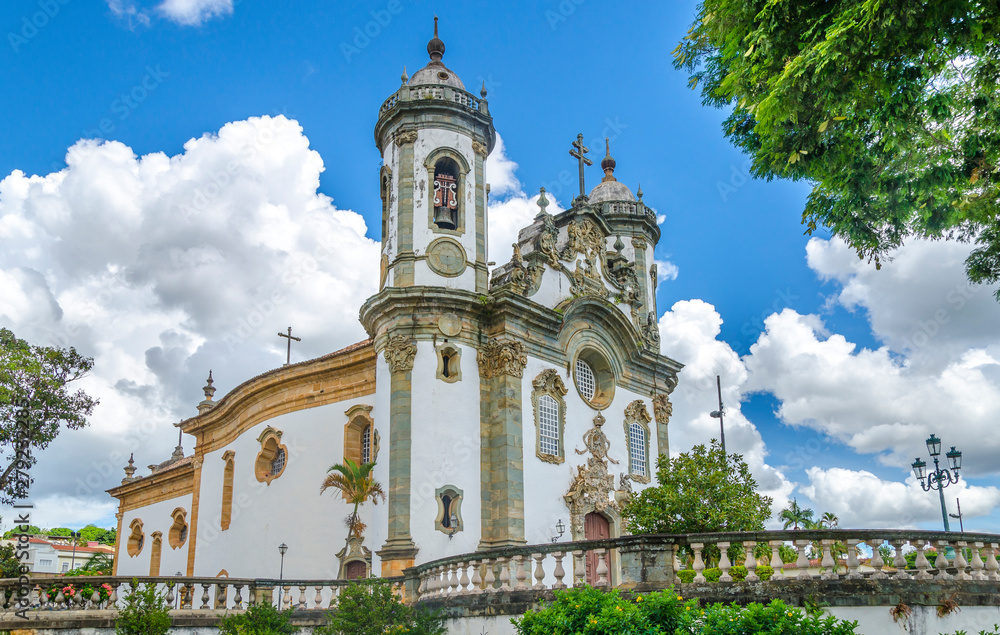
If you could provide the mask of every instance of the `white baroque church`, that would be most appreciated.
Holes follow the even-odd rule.
[[[633,492],[650,484],[657,454],[667,454],[670,396],[682,365],[660,353],[656,319],[656,268],[652,254],[661,234],[652,210],[614,175],[615,161],[606,150],[601,183],[584,195],[585,149],[580,136],[572,152],[580,164],[581,193],[566,212],[549,214],[543,189],[534,221],[520,231],[511,261],[490,271],[487,260],[488,175],[484,167],[497,139],[484,87],[477,98],[442,61],[445,48],[434,29],[429,63],[404,81],[380,107],[374,137],[381,156],[382,241],[380,290],[360,307],[360,319],[370,338],[316,359],[280,367],[245,381],[216,402],[211,374],[197,415],[177,424],[196,441],[190,457],[178,446],[171,458],[139,477],[131,459],[122,483],[108,492],[119,501],[116,575],[174,575],[276,578],[322,579],[396,575],[414,565],[458,554],[553,540],[566,527],[562,540],[615,537],[623,532],[620,506]],[[329,465],[347,460],[375,462],[374,475],[388,494],[385,503],[363,505],[364,536],[349,539],[343,520],[351,510],[336,490],[319,493]]]

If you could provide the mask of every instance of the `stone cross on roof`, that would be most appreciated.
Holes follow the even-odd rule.
[[[590,151],[583,143],[583,136],[581,132],[577,137],[576,141],[572,143],[574,149],[569,151],[570,155],[578,159],[579,167],[579,177],[580,193],[579,197],[586,198],[584,171],[585,166],[592,166],[592,161],[584,156]]]

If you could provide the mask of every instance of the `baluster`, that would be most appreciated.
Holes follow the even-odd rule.
[[[556,581],[552,588],[556,589],[565,589],[566,585],[563,581],[565,575],[565,571],[563,567],[563,560],[565,553],[558,551],[552,553],[555,560],[555,568],[553,574]]]
[[[717,545],[721,552],[719,563],[719,568],[721,572],[719,580],[721,582],[729,582],[733,580],[729,572],[732,565],[728,555],[728,549],[731,543],[729,542],[719,542]]]
[[[987,579],[993,581],[1000,580],[1000,563],[997,562],[996,556],[998,545],[997,543],[987,543],[985,547],[987,556],[985,568]]]
[[[224,610],[228,608],[228,584],[222,583],[218,583],[216,586],[216,603],[215,601],[216,608]]]
[[[249,608],[256,605],[258,601],[257,594],[257,588],[255,582],[248,583],[248,593],[247,604]]]
[[[957,570],[955,577],[958,580],[971,580],[973,577],[966,572],[968,564],[965,558],[964,550],[969,543],[965,541],[957,541],[955,551],[956,555],[953,562],[954,566]]]
[[[814,577],[809,571],[809,559],[806,552],[806,548],[811,542],[807,540],[796,540],[794,543],[798,549],[798,555],[795,563],[795,567],[798,571],[795,577],[801,580],[810,580]]]
[[[608,555],[608,550],[604,549],[596,549],[595,551],[598,556],[598,563],[596,573],[598,578],[597,583],[597,587],[605,587],[610,586],[609,579]]]
[[[681,564],[679,554],[680,554],[681,546],[675,543],[672,548],[672,555],[673,569],[676,579],[676,572],[681,571]]]
[[[168,581],[166,584],[167,590],[165,601],[168,606],[173,610],[175,599],[175,594],[174,590],[176,586],[176,583],[172,581]],[[118,586],[114,584],[113,588],[116,592]]]
[[[322,593],[323,589],[323,585],[314,585],[315,590],[314,605],[313,609],[322,609],[323,599]]]
[[[971,565],[972,569],[972,578],[975,580],[988,580],[987,576],[984,572],[985,564],[981,557],[980,551],[984,546],[984,542],[974,542],[973,544]]]
[[[443,565],[439,568],[440,574],[440,578],[438,587],[440,596],[445,596],[448,594],[450,582],[449,577],[449,568],[447,565]]]
[[[935,541],[937,549],[936,548],[937,556],[935,563],[935,568],[937,571],[937,578],[942,579],[948,579],[952,577],[950,573],[946,570],[949,568],[950,564],[947,558],[947,550],[949,547],[949,542],[946,540],[939,540]]]
[[[233,610],[243,610],[243,600],[241,592],[243,585],[239,583],[234,583],[234,601]]]
[[[857,545],[861,542],[857,539],[846,539],[847,551],[847,564],[848,572],[845,579],[862,579],[863,575],[858,571],[860,564],[858,557],[858,549]]]
[[[449,566],[450,582],[450,594],[454,595],[460,592],[459,584],[460,570],[460,566],[457,564],[453,564]]]
[[[528,588],[526,581],[528,578],[528,569],[530,569],[530,558],[526,555],[521,555],[516,557],[517,559],[517,566],[515,576],[517,581],[515,589],[520,590],[524,590]]]
[[[307,585],[299,585],[300,595],[298,600],[298,604],[297,608],[304,611],[307,607],[306,597],[306,593]]]
[[[463,562],[459,564],[460,568],[461,574],[459,581],[459,593],[465,594],[469,592],[470,579],[468,575],[468,569],[469,563]]]
[[[91,597],[92,608],[97,609],[100,607],[101,600],[100,599],[100,594],[96,586]],[[985,579],[985,576],[982,577]]]
[[[429,572],[424,570],[419,576],[419,584],[418,588],[417,593],[418,598],[422,598],[428,595],[428,588]]]
[[[749,582],[759,581],[760,579],[756,572],[757,563],[754,552],[756,545],[756,541],[744,541],[743,546],[745,551],[744,558],[744,566],[747,570],[747,574],[745,580]]]
[[[573,587],[583,587],[586,583],[585,578],[586,574],[585,567],[585,552],[581,550],[575,550],[572,552],[573,560]]]
[[[783,563],[779,554],[779,548],[784,542],[780,540],[773,540],[768,543],[771,546],[772,554],[770,561],[770,565],[774,571],[770,580],[778,580],[785,579],[783,571]]]
[[[706,582],[706,579],[703,574],[704,566],[704,562],[702,558],[702,551],[704,547],[704,543],[692,543],[690,546],[694,553],[693,568],[695,572],[695,576],[693,579],[693,583]]]
[[[486,573],[484,582],[485,586],[485,591],[490,592],[496,592],[495,584],[494,565],[493,559],[489,558],[484,560]]]
[[[500,584],[499,591],[511,591],[510,580],[510,574],[509,565],[510,559],[505,557],[499,557],[497,561],[500,567],[500,575],[499,580]]]
[[[39,597],[38,595],[39,603],[39,609],[46,609],[49,602],[46,588],[43,590],[39,584]]]
[[[291,608],[292,597],[291,596],[291,584],[287,584],[282,586],[283,591],[281,603],[282,603],[281,610],[286,610]]]
[[[471,581],[472,586],[471,591],[474,593],[480,592],[483,588],[483,582],[481,574],[480,560],[472,560],[470,563],[473,573]]]
[[[428,592],[431,597],[435,597],[441,595],[441,567],[433,567],[430,571],[430,577],[428,581]]]
[[[65,597],[62,590],[62,585],[57,582],[57,594],[55,600],[55,609],[62,609],[65,601]]]
[[[882,540],[873,540],[868,543],[872,546],[873,554],[869,564],[876,570],[871,576],[871,579],[886,579],[888,576],[882,570],[885,564],[879,549],[882,544]]]
[[[905,558],[903,555],[903,546],[906,541],[899,539],[893,539],[891,542],[894,548],[893,566],[898,570],[892,579],[907,580],[911,579],[910,575],[906,570],[907,563]]]
[[[543,566],[543,562],[546,554],[536,553],[531,556],[535,561],[535,568],[534,575],[536,582],[533,588],[537,590],[545,589],[544,580],[545,574]]]
[[[836,580],[840,577],[837,571],[837,564],[832,554],[832,550],[833,540],[827,539],[821,541],[822,557],[821,566],[827,570],[822,574],[821,579],[828,580]]]
[[[933,576],[929,573],[930,565],[925,553],[926,548],[930,545],[929,541],[924,540],[922,541],[916,541],[917,555],[915,561],[915,565],[917,572],[914,577],[918,580],[930,580]]]
[[[209,590],[210,584],[202,584],[203,588],[203,593],[201,598],[202,604],[199,610],[207,610],[211,608],[209,604],[210,597]]]

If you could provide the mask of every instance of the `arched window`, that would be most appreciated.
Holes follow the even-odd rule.
[[[577,359],[576,364],[576,379],[579,391],[588,401],[594,398],[596,386],[595,376],[593,370],[589,364],[582,359]]]
[[[374,424],[374,420],[371,415],[372,406],[359,404],[351,407],[345,413],[348,419],[344,431],[344,458],[360,464],[377,461],[379,446],[379,436]]]
[[[461,369],[460,365],[461,355],[461,349],[450,344],[445,344],[437,348],[438,362],[436,378],[449,383],[453,383],[461,380]]]
[[[181,508],[176,508],[171,514],[173,522],[168,534],[168,540],[172,549],[176,549],[182,546],[186,541],[188,534],[188,525],[186,521],[186,511]]]
[[[459,226],[459,218],[461,194],[459,190],[460,178],[459,166],[454,160],[448,157],[443,157],[434,164],[433,201],[433,222],[439,229],[456,230]]]
[[[255,476],[259,482],[265,482],[269,485],[272,480],[281,476],[287,464],[287,448],[280,443],[282,432],[268,426],[257,439],[262,446],[255,462]]]
[[[451,535],[462,530],[464,525],[461,513],[461,503],[463,495],[463,491],[451,485],[447,485],[436,490],[435,495],[438,505],[438,512],[435,522],[435,528],[444,533]]]
[[[144,543],[143,522],[137,518],[130,523],[130,534],[127,543],[127,551],[130,557],[134,557],[141,553]]]
[[[563,440],[565,425],[566,407],[564,398],[567,389],[555,369],[546,369],[532,381],[533,390],[532,398],[536,427],[536,454],[540,460],[548,463],[559,464],[564,461],[564,445]]]
[[[369,463],[371,460],[371,433],[372,427],[366,424],[362,432],[361,445],[362,443],[361,452],[361,463]]]
[[[647,443],[646,432],[642,425],[637,422],[633,422],[629,424],[629,443],[630,473],[635,475],[647,477],[646,464],[646,447]]]
[[[389,219],[391,207],[391,191],[392,175],[388,166],[383,166],[380,176],[380,195],[382,203],[382,241],[384,245],[388,235],[389,225]]]
[[[227,530],[230,526],[232,513],[233,488],[234,470],[234,452],[231,450],[224,453],[223,458],[225,465],[223,479],[222,504],[220,524],[223,531]]]

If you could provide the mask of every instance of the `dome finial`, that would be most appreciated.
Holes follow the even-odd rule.
[[[429,55],[432,63],[437,62],[439,63],[442,58],[445,51],[445,45],[438,35],[438,17],[434,16],[434,37],[428,42],[427,49]]]
[[[616,164],[615,160],[610,156],[610,145],[609,138],[606,137],[606,157],[601,161],[601,166],[605,173],[605,175],[601,182],[617,181],[613,174]]]
[[[484,79],[480,93],[481,97],[485,99],[487,95],[487,89],[485,85],[485,81]]]
[[[402,74],[401,76],[401,80],[403,84],[406,84],[409,78],[406,70],[406,66],[404,64],[404,69]]]

